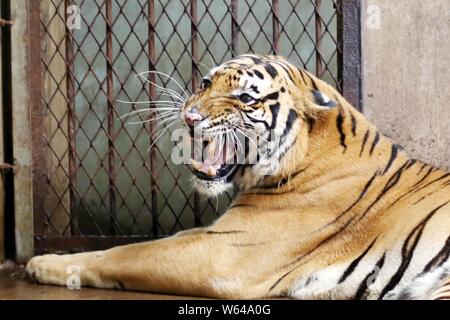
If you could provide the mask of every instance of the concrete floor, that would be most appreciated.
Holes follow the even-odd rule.
[[[152,300],[193,299],[190,297],[186,297],[135,292],[86,288],[78,290],[70,290],[64,287],[49,286],[30,283],[24,279],[23,268],[11,265],[0,265],[0,300],[8,299],[9,300],[44,300],[48,299],[55,300],[73,300],[77,299],[88,300]]]

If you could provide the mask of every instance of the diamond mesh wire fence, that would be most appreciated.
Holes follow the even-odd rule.
[[[42,195],[41,211],[35,213],[35,234],[38,250],[71,249],[88,249],[141,239],[150,239],[172,234],[180,230],[208,224],[225,210],[233,195],[228,193],[217,199],[201,199],[190,187],[190,173],[187,166],[173,164],[170,157],[174,144],[170,137],[171,129],[158,122],[128,123],[122,116],[143,106],[142,101],[167,100],[156,87],[136,75],[147,70],[161,71],[176,79],[186,91],[191,92],[196,88],[201,75],[209,69],[238,54],[253,52],[264,54],[281,54],[300,67],[311,71],[337,88],[342,90],[342,27],[341,2],[329,0],[248,0],[244,1],[230,0],[99,0],[93,1],[49,0],[40,4],[41,36],[41,62],[43,70],[42,99],[45,116],[37,132],[44,135],[45,147],[41,152],[45,159],[45,170],[42,188],[36,191]],[[180,88],[166,76],[154,74],[148,78],[158,85],[181,92]],[[167,133],[154,143],[161,131],[166,129]]]

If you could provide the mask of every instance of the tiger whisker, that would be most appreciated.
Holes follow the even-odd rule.
[[[248,132],[256,136],[256,138],[258,138],[262,140],[266,143],[269,143],[269,141],[268,141],[260,135],[253,130],[248,129],[241,126],[236,126],[238,127],[246,132]]]
[[[245,137],[249,139],[249,141],[250,141],[254,144],[257,149],[258,153],[262,154],[262,153],[259,147],[253,139],[251,138],[240,129],[241,128],[236,127],[236,131],[237,130],[243,134],[244,136]]]
[[[144,108],[146,109],[141,109],[129,112],[119,117],[119,119],[121,119],[137,114],[143,114],[158,113],[162,111],[167,112],[165,111],[170,111],[174,113],[179,113],[179,110],[175,108],[156,108],[158,109],[152,108]]]
[[[144,101],[134,101],[136,102],[130,101],[126,101],[118,99],[116,99],[116,101],[121,103],[128,104],[156,104],[165,103],[173,105],[183,105],[183,103],[175,101],[167,100],[162,100]]]
[[[184,101],[184,98],[175,91],[174,90],[162,87],[148,79],[141,74],[138,74],[137,76],[148,83],[153,85],[160,90],[157,90],[161,92],[170,94],[178,98],[179,100]]]
[[[153,127],[151,132],[155,132],[156,131],[161,127],[167,125],[169,123],[175,123],[177,122],[177,118],[173,116],[170,116],[163,120],[160,120],[160,121],[154,128]]]
[[[138,74],[139,75],[154,73],[165,76],[174,82],[182,91],[186,97],[187,99],[188,97],[188,95],[185,89],[181,86],[179,82],[174,79],[174,78],[167,74],[159,71],[146,71]],[[171,89],[163,88],[164,89],[170,90],[174,92],[176,92],[175,91]]]
[[[232,132],[234,136],[235,142],[237,142],[236,145],[237,143],[238,150],[238,152],[240,147],[240,151],[243,152],[243,147],[241,143],[241,142],[237,136],[235,131],[233,130]]]
[[[160,121],[171,118],[175,118],[176,114],[175,115],[171,112],[167,112],[162,114],[157,117],[139,121],[131,121],[127,122],[127,125],[139,124],[148,123],[156,121]],[[134,118],[134,119],[138,119],[138,118],[142,119],[142,117],[140,114],[139,116]]]
[[[170,127],[177,123],[176,121],[175,121],[171,123],[167,125],[166,125],[165,129],[155,138],[153,142],[148,149],[147,153],[148,152],[150,152],[150,151],[157,141],[168,131]]]

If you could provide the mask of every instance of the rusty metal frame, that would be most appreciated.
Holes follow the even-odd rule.
[[[340,0],[341,19],[339,20],[338,34],[342,46],[338,74],[339,78],[342,79],[342,92],[345,98],[354,106],[359,110],[363,112],[362,78],[362,70],[361,29],[361,5],[360,0]]]
[[[6,258],[11,258],[15,256],[14,237],[14,174],[13,170],[5,170],[14,161],[12,142],[12,112],[11,63],[11,28],[12,24],[9,0],[1,1],[0,8],[0,15],[1,19],[0,28],[0,52],[1,56],[0,63],[0,126],[1,130],[0,135],[1,139],[0,144],[1,149],[0,152],[1,157],[0,161],[5,163],[0,170],[2,181],[2,196],[5,198],[0,209],[0,261]]]
[[[24,219],[34,219],[34,230],[27,226],[21,227],[16,238],[20,240],[19,256],[28,257],[34,252],[99,249],[132,242],[159,238],[157,204],[158,178],[156,167],[156,147],[152,147],[149,154],[151,166],[150,186],[151,190],[152,234],[145,236],[124,236],[114,235],[115,216],[111,216],[111,236],[82,236],[76,232],[76,228],[72,226],[72,233],[69,237],[61,236],[44,236],[45,220],[44,205],[46,190],[46,152],[44,134],[42,127],[45,111],[41,100],[42,66],[40,59],[41,43],[39,1],[26,0],[26,12],[28,16],[26,34],[16,39],[24,39],[28,45],[26,49],[25,69],[28,75],[26,93],[29,97],[25,105],[32,112],[29,123],[31,130],[32,159],[33,163],[32,172],[22,171],[27,175],[16,181],[31,179],[33,189],[15,190],[24,197],[32,194],[32,208],[26,215],[23,208],[19,208],[16,218],[19,223]],[[360,6],[359,0],[335,0],[340,16],[338,23],[338,39],[342,46],[338,50],[338,77],[341,81],[340,86],[345,97],[358,108],[362,110],[361,77],[361,39]],[[113,67],[112,26],[113,22],[111,0],[105,0],[106,12],[104,18],[107,22],[106,37],[107,78],[106,85],[108,108],[107,118],[108,142],[109,206],[113,209],[116,205],[114,181],[115,177],[114,159],[116,155],[114,145],[115,133],[114,122],[115,112],[113,106]],[[192,0],[185,9],[190,18],[191,32],[190,52],[192,60],[192,76],[190,83],[193,90],[198,87],[198,64],[201,58],[198,48],[202,36],[197,30],[200,18],[197,14],[199,0]],[[69,115],[69,137],[74,137],[75,125],[73,105],[74,98],[73,87],[74,83],[72,65],[73,60],[70,34],[66,38],[67,44],[66,49],[68,73],[67,84]],[[156,54],[156,43],[158,36],[154,30],[157,23],[154,0],[148,0],[148,42],[149,70],[154,70],[158,60]],[[316,37],[316,73],[320,76],[324,71],[324,62],[320,52],[323,27],[319,12],[322,0],[314,0],[315,12],[314,18]],[[278,54],[280,34],[285,30],[279,19],[280,0],[271,0],[272,38],[272,52]],[[231,40],[228,44],[233,55],[237,53],[240,26],[237,0],[230,0],[229,14],[231,15]],[[75,144],[71,142],[69,146],[69,171],[71,179],[75,179],[77,169]],[[194,194],[194,211],[195,225],[201,225],[198,195]],[[71,211],[75,210],[74,200],[78,194],[72,184],[70,185]],[[148,94],[151,99],[157,98],[155,86],[148,84]],[[150,146],[155,137],[152,123],[150,129]],[[156,78],[154,74],[149,74],[149,80],[155,82]],[[249,42],[244,36],[242,40]],[[70,0],[65,0],[67,6]],[[24,247],[22,240],[26,240]],[[36,236],[33,242],[33,234]]]
[[[41,77],[40,50],[41,52],[40,30],[37,26],[40,20],[40,1],[27,1],[11,1],[11,14],[14,18],[14,26],[11,30],[11,65],[13,71],[11,75],[12,91],[12,136],[14,164],[17,168],[14,177],[14,202],[16,259],[20,262],[25,261],[34,254],[34,242],[33,235],[35,231],[34,217],[38,218],[43,198],[45,194],[45,185],[40,172],[44,170],[41,159],[43,148],[43,135],[39,134],[39,126],[43,110],[40,102],[42,81]],[[33,193],[33,189],[42,191]],[[36,217],[32,214],[37,211]]]
[[[3,72],[4,66],[3,65],[5,57],[4,58],[3,42],[4,44],[3,36],[3,27],[6,25],[1,21],[5,21],[4,17],[3,8],[4,4],[2,2],[0,5],[0,162],[4,162],[4,132],[3,117],[4,119],[3,111],[4,113],[3,104],[3,88],[2,84],[3,78],[4,73]],[[0,169],[0,264],[4,261],[6,255],[5,250],[6,246],[5,225],[6,216],[5,215],[5,209],[4,176]]]

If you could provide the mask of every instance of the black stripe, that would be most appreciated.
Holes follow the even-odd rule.
[[[414,188],[420,185],[420,183],[422,183],[434,170],[434,168],[432,167],[430,167],[424,176],[411,187]]]
[[[252,85],[248,88],[250,89],[254,92],[258,94],[261,92],[259,91],[257,86],[253,85]]]
[[[429,272],[430,271],[435,268],[440,266],[448,260],[450,256],[450,236],[449,236],[446,241],[444,245],[440,251],[438,253],[425,267],[423,271],[425,273]]]
[[[417,163],[418,159],[411,159],[410,163],[407,167],[406,169],[408,169]],[[400,150],[404,150],[404,148],[399,145],[398,145]]]
[[[364,212],[359,218],[358,220],[361,220],[383,196],[399,182],[401,178],[402,174],[405,169],[405,167],[409,164],[409,160],[408,160],[391,176],[385,185],[383,189],[377,197]]]
[[[279,154],[278,161],[282,161],[281,160],[287,153],[290,149],[297,141],[297,136],[296,136],[292,143],[290,145],[286,146],[285,147],[284,145],[285,149],[280,155]]]
[[[420,187],[413,192],[415,193],[437,182],[450,176],[450,173],[445,173],[444,175],[440,176],[440,177],[433,180],[426,184],[421,187]]]
[[[248,207],[253,207],[253,205],[249,204],[235,204],[231,206],[227,209],[230,210],[235,208]]]
[[[278,75],[278,73],[275,67],[274,68],[271,64],[267,63],[269,64],[265,64],[264,67],[265,69],[268,73],[273,79]]]
[[[286,121],[285,128],[281,136],[280,137],[280,143],[282,142],[283,138],[287,136],[298,116],[296,111],[295,110],[291,108],[288,113],[287,119]]]
[[[257,77],[261,79],[264,79],[264,75],[259,71],[255,69],[253,70],[252,70]]]
[[[353,272],[359,263],[363,258],[370,250],[376,241],[377,239],[376,237],[371,244],[366,248],[363,253],[351,262],[351,263],[344,272],[338,282],[338,284],[339,284],[345,281]]]
[[[434,190],[423,196],[419,199],[413,203],[412,204],[412,205],[416,205],[433,194],[437,191],[440,191],[440,189],[438,190]]]
[[[340,137],[340,143],[343,148],[344,148],[344,153],[347,147],[347,146],[345,142],[346,137],[344,132],[343,131],[343,123],[344,119],[342,114],[343,113],[339,112],[336,119],[336,124]]]
[[[270,126],[268,122],[264,120],[259,120],[254,118],[250,116],[246,113],[245,116],[251,121],[255,123],[261,123],[266,127],[264,128],[268,131],[270,130]]]
[[[370,149],[370,155],[371,157],[374,150],[380,139],[380,134],[377,130],[377,132],[374,139]]]
[[[420,174],[427,165],[428,167],[428,164],[427,163],[423,163],[418,173],[417,174],[417,175],[421,175]]]
[[[430,169],[426,175],[418,182],[410,188],[407,192],[402,195],[389,205],[389,206],[386,210],[390,209],[395,204],[406,196],[407,196],[415,192],[416,187],[430,174],[432,173],[430,172],[434,170],[434,168],[430,168]]]
[[[376,171],[366,184],[358,197],[345,211],[340,214],[330,223],[326,225],[326,226],[330,225],[335,222],[352,209],[353,209],[354,206],[359,203],[359,202],[364,196],[367,192],[373,182],[378,175],[380,171]]]
[[[209,230],[211,231],[207,231],[206,234],[218,235],[235,234],[241,233],[245,233],[245,231],[238,230],[224,231],[217,231]]]
[[[391,153],[390,158],[382,174],[383,175],[388,172],[388,171],[393,163],[397,157],[398,155],[399,147],[397,144],[393,144],[391,149]]]
[[[365,146],[366,144],[370,133],[370,129],[368,129],[365,134],[363,140],[363,142],[361,148],[360,155],[359,155],[361,158],[363,151],[364,153]]]
[[[385,260],[386,253],[384,253],[382,257],[378,260],[375,266],[371,272],[369,272],[360,284],[355,294],[354,299],[358,300],[365,299],[367,296],[367,291],[368,287],[367,282],[368,282],[370,277],[374,277],[372,281],[375,281],[377,277],[379,272],[382,268],[384,264]]]
[[[310,77],[310,79],[312,83],[312,85],[315,90],[319,90],[318,87],[318,86],[314,78]]]
[[[276,103],[269,106],[269,107],[271,111],[272,117],[272,121],[270,127],[271,130],[273,130],[276,126],[278,116],[280,109],[280,104],[281,103],[277,102]]]
[[[258,191],[257,194],[259,195],[276,196],[281,195],[285,195],[291,193],[292,193],[296,190],[295,189],[292,189],[288,190],[280,192],[262,192]],[[245,193],[242,195],[248,195],[253,193],[250,192],[249,193]],[[251,190],[256,190],[254,189],[248,189]],[[261,188],[256,188],[257,190]]]
[[[298,72],[299,72],[302,79],[305,85],[309,84],[308,83],[306,79],[305,78],[304,74],[301,69],[298,68]]]
[[[394,289],[400,282],[412,259],[413,255],[418,244],[424,229],[428,221],[433,217],[436,212],[444,206],[450,202],[446,202],[433,210],[413,229],[404,242],[401,252],[402,260],[400,265],[396,272],[391,278],[382,291],[379,297],[381,299],[390,291]]]
[[[308,118],[308,126],[309,128],[308,133],[311,133],[313,130],[315,126],[316,122],[316,120],[312,118]]]
[[[260,64],[262,63],[262,59],[259,58],[259,57],[252,55],[248,55],[241,58],[248,58],[252,60],[255,64]]]
[[[353,113],[350,112],[351,118],[351,129],[353,136],[357,136],[356,135],[357,122],[355,117]]]
[[[295,268],[290,270],[284,274],[274,282],[272,286],[269,288],[269,292],[273,290],[277,285],[293,271],[295,270]]]
[[[272,122],[271,122],[269,134],[267,140],[270,141],[272,140],[272,130],[276,127],[278,116],[280,109],[280,103],[278,102],[274,103],[276,104],[269,105],[270,110],[272,115]]]
[[[292,82],[295,83],[294,79],[293,79],[291,74],[285,65],[280,61],[274,61],[272,62],[280,66],[286,73]]]
[[[263,103],[267,101],[268,100],[277,100],[279,97],[279,93],[280,92],[277,91],[273,92],[269,94],[262,98],[261,97],[261,102],[263,102]]]

